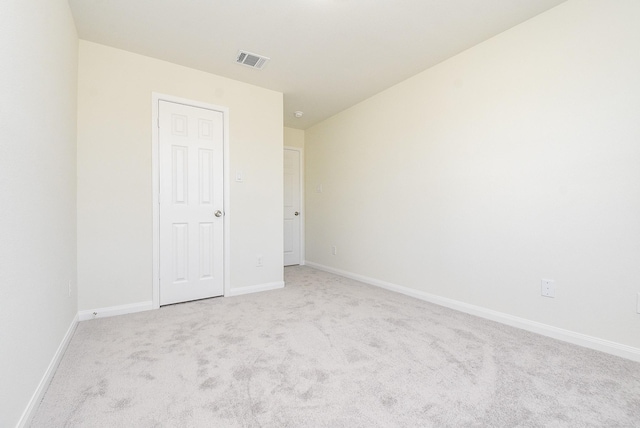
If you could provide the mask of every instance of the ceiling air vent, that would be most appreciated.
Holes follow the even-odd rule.
[[[262,69],[266,63],[271,59],[263,56],[240,50],[238,53],[236,60],[237,63],[256,69]]]

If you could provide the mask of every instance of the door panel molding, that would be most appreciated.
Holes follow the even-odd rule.
[[[230,204],[229,121],[229,111],[227,107],[215,105],[160,93],[152,92],[152,99],[152,213],[152,226],[153,230],[152,245],[152,305],[154,309],[160,308],[160,237],[159,233],[160,223],[159,197],[160,187],[159,148],[159,103],[164,101],[217,111],[223,114],[223,143],[224,205],[225,209],[224,234],[224,253],[223,268],[224,296],[228,296],[230,291],[230,228],[232,209]],[[206,135],[208,131],[207,124],[203,122],[200,126],[201,134]]]

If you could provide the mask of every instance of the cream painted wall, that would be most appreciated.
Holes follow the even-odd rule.
[[[245,178],[243,183],[230,182],[230,206],[226,208],[231,226],[231,286],[235,288],[283,281],[282,206],[282,152],[283,138],[282,115],[282,94],[210,74],[86,41],[80,41],[78,113],[78,253],[79,310],[83,310],[152,301],[152,188],[151,163],[152,129],[151,111],[152,91],[228,107],[230,124],[230,162],[232,171],[242,170]],[[256,254],[264,255],[264,267],[256,267]]]
[[[636,293],[640,291],[640,59],[640,1],[573,0],[548,11],[355,106],[306,131],[307,260],[328,266],[640,349],[640,314],[636,314]],[[540,278],[556,279],[557,295],[554,299],[540,297]],[[337,245],[338,255],[331,256],[330,245]],[[324,193],[313,192],[322,183]]]
[[[2,191],[0,212],[0,427],[15,427],[28,405],[74,318],[77,311],[76,300],[76,95],[78,38],[66,0],[35,1],[5,0],[0,3],[0,143],[0,184]],[[69,281],[73,292],[68,296]]]
[[[304,149],[304,142],[305,134],[303,130],[286,127],[284,129],[284,146],[291,147],[300,148]]]

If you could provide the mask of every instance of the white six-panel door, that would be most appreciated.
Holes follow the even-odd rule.
[[[223,148],[224,144],[223,113],[217,111],[160,100],[159,105],[159,155],[160,193],[159,197],[160,301],[162,305],[223,295],[224,289],[223,266],[224,232],[224,197]]]
[[[284,152],[284,265],[287,266],[300,264],[301,252],[300,238],[301,208],[300,181],[300,151],[285,149]]]

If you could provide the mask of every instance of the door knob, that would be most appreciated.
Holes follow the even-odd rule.
[[[218,211],[215,211],[214,215],[216,216],[214,217],[220,217],[222,216],[222,212],[220,210],[216,210]]]
[[[299,212],[297,210],[294,214],[295,216],[299,216]]]

